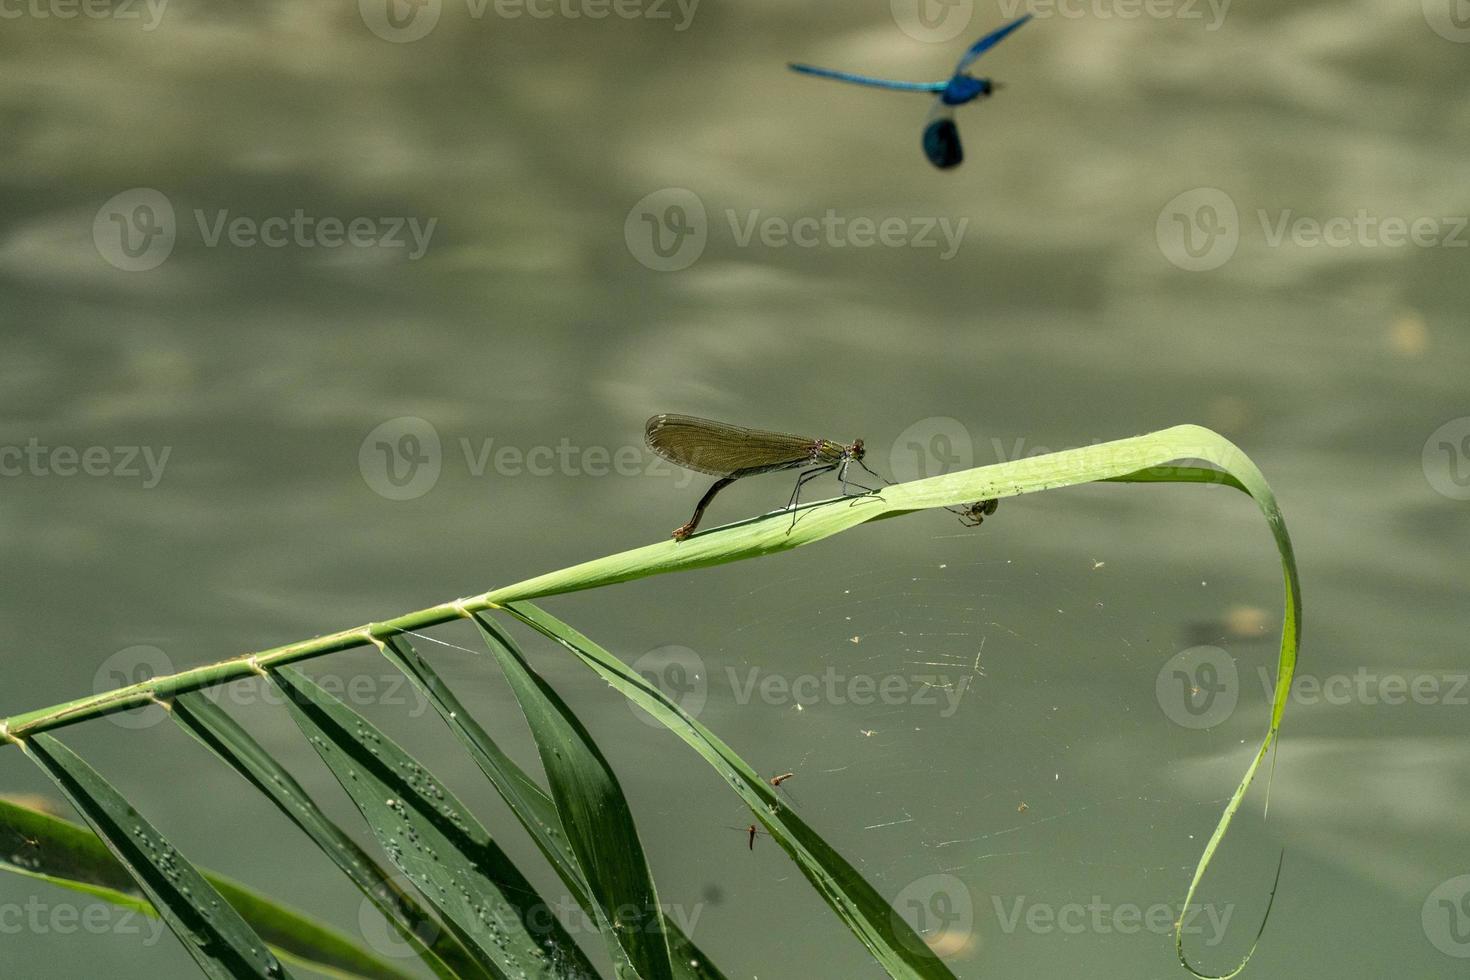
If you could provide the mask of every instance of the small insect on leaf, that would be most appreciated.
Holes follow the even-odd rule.
[[[959,516],[960,522],[967,527],[977,527],[981,525],[986,517],[995,513],[998,508],[998,500],[993,498],[974,502],[959,508],[945,508]]]
[[[746,835],[748,839],[748,849],[753,851],[756,838],[760,836],[766,836],[765,832],[760,829],[757,824],[753,823],[745,827],[729,827],[728,829],[736,831]]]

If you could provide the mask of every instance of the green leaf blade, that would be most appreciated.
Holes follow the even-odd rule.
[[[160,914],[144,896],[137,883],[96,834],[63,819],[0,799],[0,869],[46,882],[157,918]],[[201,872],[279,956],[329,975],[364,980],[415,980],[412,976],[379,959],[327,925],[224,876],[200,868]]]
[[[561,822],[598,916],[642,980],[672,980],[673,968],[656,891],[631,812],[616,776],[584,726],[549,685],[532,670],[512,640],[488,617],[475,615],[475,621],[506,676],[528,722],[537,745]]]
[[[402,634],[388,638],[381,646],[384,656],[410,679],[436,709],[523,826],[567,888],[574,902],[590,914],[594,913],[577,860],[567,846],[565,832],[551,797],[496,744],[428,663]],[[669,943],[674,974],[683,980],[726,980],[724,975],[693,942],[660,909]],[[620,943],[608,944],[616,965],[632,967]]]
[[[291,667],[271,672],[270,678],[284,694],[293,719],[353,801],[395,867],[402,871],[491,975],[510,977],[532,976],[564,980],[589,980],[598,974],[556,919],[551,909],[463,804],[428,770],[372,724]]]
[[[194,692],[175,698],[170,715],[176,723],[254,786],[318,846],[387,920],[393,928],[441,980],[486,976],[459,942],[407,891],[322,812],[298,782],[219,706],[201,693]]]
[[[23,742],[24,751],[47,773],[130,873],[205,975],[221,980],[285,980],[290,976],[256,933],[207,880],[91,766],[52,736],[41,733]]]

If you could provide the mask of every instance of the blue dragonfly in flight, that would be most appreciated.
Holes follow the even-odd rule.
[[[959,60],[951,77],[946,80],[931,82],[912,82],[883,79],[798,63],[789,64],[790,69],[800,73],[878,88],[902,91],[934,93],[938,96],[923,133],[922,145],[926,156],[935,167],[945,170],[956,166],[963,161],[963,150],[953,115],[956,107],[990,95],[1000,85],[988,78],[978,78],[968,74],[967,70],[979,57],[1029,20],[1032,15],[1026,14],[986,35],[974,43]]]

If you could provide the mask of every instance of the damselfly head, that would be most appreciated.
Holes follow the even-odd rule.
[[[860,461],[865,457],[865,449],[863,440],[860,438],[854,440],[852,444],[848,447],[847,454],[850,458]]]

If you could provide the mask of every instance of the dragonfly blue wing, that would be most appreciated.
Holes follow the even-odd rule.
[[[943,90],[948,82],[912,82],[883,79],[793,62],[788,67],[795,72],[873,87],[894,90],[935,93]]]
[[[956,74],[964,71],[971,64],[983,54],[1021,26],[1031,18],[1031,14],[1026,14],[988,34],[973,44],[960,60],[955,69]]]

